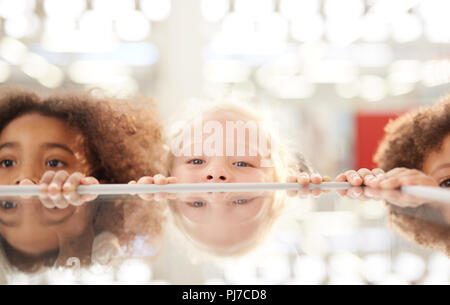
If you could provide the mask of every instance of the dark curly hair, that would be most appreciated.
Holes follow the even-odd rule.
[[[374,162],[381,168],[386,171],[390,170],[397,167],[402,167],[421,170],[426,157],[430,152],[437,151],[441,148],[443,140],[446,136],[450,134],[450,95],[443,98],[431,107],[423,108],[403,114],[396,119],[389,122],[385,128],[385,134],[384,138],[379,145],[377,151],[374,156]]]
[[[86,174],[93,176],[103,183],[126,183],[146,175],[154,175],[158,173],[166,174],[167,151],[165,147],[161,122],[154,103],[144,98],[128,99],[121,99],[96,95],[92,92],[59,92],[46,97],[42,97],[35,93],[27,90],[16,88],[0,88],[0,132],[14,119],[28,113],[37,113],[42,115],[61,119],[67,124],[81,131],[84,138],[83,147],[92,171]],[[143,203],[139,198],[117,198],[112,202],[98,200],[98,204],[89,204],[95,211],[93,218],[93,224],[96,234],[107,231],[116,235],[123,246],[129,249],[132,240],[137,236],[155,236],[162,231],[163,212],[164,208],[160,205]],[[16,267],[24,271],[37,271],[41,266],[50,265],[56,260],[57,253],[44,254],[40,260],[23,259]],[[135,220],[134,227],[127,224],[130,219]],[[0,235],[0,240],[5,247],[5,241]]]
[[[422,205],[418,207],[399,207],[392,204],[388,204],[389,216],[389,226],[401,236],[415,243],[427,248],[431,248],[443,252],[448,256],[450,256],[450,238],[449,236],[450,224],[445,221],[440,210],[427,204]]]

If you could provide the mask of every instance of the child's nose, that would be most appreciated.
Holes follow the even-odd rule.
[[[208,174],[206,178],[208,181],[215,182],[226,182],[227,180],[227,179],[226,175],[214,175],[209,174],[209,176]]]
[[[230,182],[230,173],[228,173],[225,167],[221,166],[213,165],[208,168],[205,173],[206,182],[212,182],[216,183],[225,182]]]

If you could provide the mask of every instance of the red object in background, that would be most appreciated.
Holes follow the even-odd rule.
[[[384,114],[376,113],[378,114],[358,113],[355,118],[355,140],[354,144],[355,160],[355,169],[366,168],[372,169],[376,167],[376,165],[372,160],[375,153],[380,142],[384,136],[384,128],[390,119],[396,118],[399,114]]]

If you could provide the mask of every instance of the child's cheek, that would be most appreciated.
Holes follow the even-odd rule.
[[[250,169],[246,171],[236,171],[234,174],[235,180],[234,182],[240,183],[247,182],[266,182],[266,177],[265,172],[259,169]]]
[[[202,182],[202,175],[201,177],[202,171],[191,168],[189,168],[182,166],[180,166],[175,168],[172,172],[172,176],[176,177],[179,184],[180,183],[195,183]]]

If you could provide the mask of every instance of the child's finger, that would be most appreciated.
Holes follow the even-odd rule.
[[[369,186],[373,185],[374,182],[376,178],[376,176],[372,174],[369,174],[365,176],[363,180],[364,185]]]
[[[305,186],[309,184],[310,182],[310,178],[308,174],[306,173],[300,173],[297,177],[297,182],[301,185]]]
[[[169,184],[173,183],[177,183],[177,177],[168,177],[168,182]]]
[[[396,176],[403,172],[406,172],[411,169],[403,168],[394,168],[383,175],[384,178],[386,179],[391,177]]]
[[[362,185],[363,181],[359,174],[354,170],[350,170],[345,173],[347,178],[347,181],[351,183],[350,184],[354,186],[358,186]]]
[[[134,184],[138,183],[134,180],[130,181],[129,180],[128,184]]]
[[[163,175],[159,174],[158,174],[154,176],[154,183],[158,185],[163,185],[168,184],[168,178]]]
[[[80,181],[84,176],[85,175],[79,172],[74,172],[76,173],[72,173],[66,180],[63,185],[63,191],[68,192],[75,191],[76,187],[80,184]]]
[[[395,189],[400,187],[401,185],[399,178],[395,177],[390,177],[392,178],[387,178],[381,181],[379,185],[382,189]]]
[[[372,174],[376,176],[382,174],[384,174],[385,173],[383,169],[379,168],[375,168],[373,169],[372,170]]]
[[[94,177],[88,176],[90,177],[84,177],[80,179],[80,184],[85,185],[90,185],[99,184],[99,181]]]
[[[314,184],[320,184],[322,181],[322,177],[321,175],[317,173],[313,173],[311,176],[311,182]]]
[[[347,181],[347,178],[345,173],[342,173],[338,175],[335,179],[335,181],[338,181],[343,182]]]
[[[66,171],[62,170],[57,172],[51,181],[48,187],[48,191],[51,192],[60,192],[62,189],[62,185],[66,180],[69,176],[69,175]]]
[[[368,175],[372,175],[372,171],[368,170],[370,169],[364,168],[362,168],[358,170],[357,173],[360,177],[360,178],[364,179],[364,177]]]
[[[141,177],[137,182],[137,184],[154,184],[154,177],[148,176],[143,176],[145,177]]]
[[[56,173],[53,171],[48,171],[44,173],[39,183],[39,187],[42,192],[48,191],[48,186],[51,182]]]

